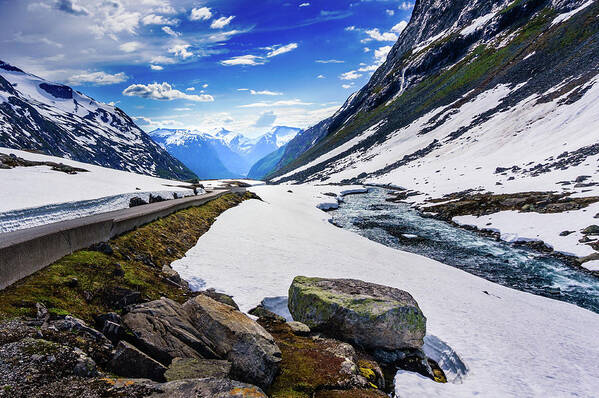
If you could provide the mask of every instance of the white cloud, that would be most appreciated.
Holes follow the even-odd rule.
[[[356,27],[352,25],[353,26],[348,26],[344,29],[347,31],[355,31],[356,29]]]
[[[318,79],[325,79],[325,76],[321,74],[322,75],[318,75],[317,78]]]
[[[310,3],[309,2],[306,2],[302,3],[298,6],[301,7],[306,7],[310,6]]]
[[[132,97],[135,96],[148,99],[169,101],[179,99],[181,99],[198,102],[213,102],[214,98],[210,95],[205,94],[199,95],[191,95],[172,88],[170,84],[164,82],[161,84],[157,83],[147,84],[149,85],[137,84],[131,85],[122,92],[123,95]]]
[[[134,41],[130,41],[132,42],[127,42],[120,45],[119,48],[123,51],[127,53],[135,52],[137,50],[141,47],[141,43]]]
[[[271,102],[260,102],[254,103],[238,106],[240,108],[252,108],[271,107],[275,107],[298,106],[308,106],[313,104],[311,103],[304,102],[298,99],[292,100],[286,100]]]
[[[171,58],[160,55],[161,56],[158,56],[152,57],[150,62],[153,64],[164,64],[162,65],[169,64],[173,64],[177,62],[177,61]]]
[[[168,18],[165,17],[161,15],[150,14],[142,18],[142,21],[143,25],[169,25],[173,26],[178,25],[180,21],[178,19]]]
[[[194,55],[191,51],[187,49],[192,46],[188,44],[177,44],[172,47],[168,49],[168,52],[183,59],[186,59]]]
[[[206,83],[201,86],[204,88],[204,89],[208,87],[209,85]]]
[[[398,37],[395,33],[389,32],[387,32],[381,33],[378,28],[373,28],[375,29],[370,29],[365,31],[365,32],[369,37],[369,39],[367,39],[363,40],[363,42],[371,40],[384,41],[397,41]]]
[[[375,64],[366,66],[363,66],[358,69],[359,72],[372,72],[378,69],[379,65]]]
[[[269,58],[277,56],[291,51],[298,48],[298,44],[296,43],[292,43],[282,46],[278,46],[272,47],[271,51],[268,52],[266,56]]]
[[[153,65],[151,64],[150,66],[151,70],[160,71],[164,69],[162,66],[158,65]]]
[[[275,92],[267,90],[258,91],[254,90],[249,90],[251,95],[259,95],[276,96],[283,95],[283,93],[279,92]]]
[[[191,11],[189,18],[192,21],[204,20],[208,20],[212,18],[212,13],[209,7],[201,7],[199,8],[193,8]]]
[[[370,48],[368,47],[364,47],[364,51],[365,53],[370,52]]]
[[[185,89],[187,90],[185,91],[195,91],[195,88],[193,87],[189,87]]]
[[[314,62],[318,63],[325,64],[335,63],[338,64],[346,62],[345,61],[333,59],[328,59],[330,60],[317,60]]]
[[[398,7],[398,9],[403,10],[409,10],[413,8],[414,7],[414,3],[410,2],[403,1]]]
[[[345,80],[354,80],[359,78],[363,75],[355,71],[349,71],[340,75],[340,79]]]
[[[354,86],[350,84],[344,84],[343,83],[342,88],[347,89],[348,89]]]
[[[75,85],[83,85],[88,84],[98,86],[110,85],[115,84],[121,83],[128,80],[128,76],[123,72],[118,73],[114,74],[111,74],[101,71],[97,72],[84,72],[73,75],[68,79],[68,83]]]
[[[377,61],[381,63],[384,62],[388,54],[392,48],[391,46],[384,46],[377,49],[375,50],[375,54],[374,54]]]
[[[170,36],[173,37],[177,37],[181,36],[181,33],[175,31],[168,26],[164,26],[161,28],[163,32],[164,32]]]
[[[392,16],[394,16],[395,12],[395,11],[391,9],[387,9],[386,11],[387,15]]]
[[[230,24],[230,22],[236,17],[234,16],[230,16],[228,17],[221,17],[217,19],[213,20],[210,26],[213,29],[220,29]]]
[[[392,27],[391,30],[393,32],[398,33],[396,34],[401,34],[406,27],[407,26],[407,22],[406,21],[402,21]]]
[[[170,127],[181,127],[185,124],[179,121],[168,119],[158,120],[154,120],[147,117],[141,116],[135,116],[131,118],[139,125],[147,128]]]
[[[228,66],[243,65],[250,66],[263,65],[266,61],[261,57],[253,55],[244,55],[242,56],[238,56],[219,62],[223,65]]]

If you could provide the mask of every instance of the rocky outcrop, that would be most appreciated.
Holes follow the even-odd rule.
[[[136,341],[136,345],[163,364],[170,364],[174,358],[181,357],[192,358],[217,357],[216,353],[210,350],[203,338],[202,333],[195,328],[190,319],[188,314],[181,305],[170,299],[164,298],[150,302],[138,305],[123,317],[123,322],[134,334]]]
[[[156,387],[159,391],[149,396],[153,398],[180,398],[199,397],[222,398],[265,398],[267,397],[260,388],[250,385],[226,379],[209,378],[203,379],[183,380],[166,383]]]
[[[165,298],[136,306],[122,318],[124,323],[133,333],[138,346],[163,364],[170,364],[176,358],[207,359],[221,359],[229,361],[232,366],[231,374],[233,378],[262,386],[270,385],[279,368],[280,352],[273,339],[263,328],[244,314],[229,305],[218,302],[205,295],[199,295],[182,305]]]
[[[110,367],[118,374],[122,376],[138,378],[147,378],[158,381],[164,381],[164,374],[167,369],[160,363],[156,361],[130,344],[124,341],[120,341],[116,349],[116,353],[110,363]]]
[[[278,371],[281,358],[281,353],[272,336],[263,328],[244,314],[230,306],[216,301],[204,295],[200,295],[184,303],[183,308],[189,315],[192,324],[201,329],[202,337],[211,351],[215,352],[218,358],[226,359],[232,363],[232,377],[261,386],[267,386],[271,384]]]
[[[421,348],[426,331],[426,319],[417,303],[409,293],[394,288],[351,279],[323,279],[298,276],[294,280],[289,290],[289,309],[295,320],[305,323],[312,329],[330,334],[350,343],[373,350],[379,349],[389,351]]]
[[[258,321],[275,339],[282,352],[281,372],[272,385],[266,392],[273,398],[295,397],[300,398],[308,398],[325,391],[335,390],[347,394],[338,396],[373,397],[386,396],[382,391],[386,385],[382,370],[376,362],[370,359],[366,353],[338,340],[321,336],[317,334],[303,335],[296,334],[286,322],[270,317],[261,317]]]
[[[204,359],[184,358],[175,358],[172,362],[165,374],[166,381],[171,381],[187,379],[192,379],[212,377],[219,378],[228,378],[231,370],[231,363],[225,360]]]

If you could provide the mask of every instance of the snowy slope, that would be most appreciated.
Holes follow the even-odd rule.
[[[572,305],[502,287],[459,270],[420,256],[388,248],[330,224],[328,215],[316,208],[319,203],[332,200],[321,193],[341,191],[344,187],[289,186],[263,186],[252,188],[264,201],[248,201],[220,216],[209,232],[201,237],[196,247],[172,265],[196,288],[212,287],[232,295],[245,312],[266,297],[286,296],[293,277],[297,275],[355,278],[405,289],[415,297],[427,318],[427,334],[444,341],[448,353],[461,359],[469,370],[462,379],[454,377],[451,384],[438,384],[410,373],[400,373],[397,378],[397,394],[401,397],[595,397],[598,389],[596,357],[599,353],[599,340],[595,337],[599,326],[599,315]],[[231,231],[236,231],[236,239],[231,239]]]
[[[192,178],[193,173],[156,144],[120,109],[97,101],[67,86],[47,81],[0,61],[0,145],[17,149],[32,149],[42,151],[48,154],[113,168],[156,176],[185,179]]]
[[[128,207],[130,198],[135,196],[140,197],[147,201],[150,193],[172,199],[175,192],[179,196],[194,195],[193,191],[183,182],[164,179],[117,170],[60,158],[0,147],[0,153],[13,154],[26,160],[55,162],[89,170],[72,175],[52,170],[49,166],[17,167],[10,169],[0,169],[0,233],[44,224]]]
[[[349,98],[335,115],[301,134],[289,143],[275,173],[270,175],[274,182],[372,183],[404,187],[422,193],[408,200],[423,205],[429,199],[467,190],[479,190],[497,193],[511,193],[533,191],[557,191],[579,196],[599,195],[599,23],[599,2],[578,0],[467,1],[455,0],[444,2],[423,0],[417,2],[410,22],[391,51],[385,63],[376,71],[368,84]],[[486,228],[500,229],[504,236],[518,235],[522,239],[543,239],[559,251],[588,255],[588,246],[573,244],[574,235],[565,240],[555,236],[557,230],[576,230],[579,224],[594,224],[593,214],[589,209],[570,226],[567,215],[553,214],[542,217],[551,226],[537,231],[533,220],[513,211],[502,223],[497,216],[484,222]],[[482,225],[484,220],[468,220],[469,224]],[[583,185],[576,180],[582,176],[589,176]],[[293,148],[299,152],[287,153]]]

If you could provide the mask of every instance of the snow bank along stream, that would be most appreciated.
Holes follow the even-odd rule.
[[[437,349],[438,357],[448,357],[443,369],[452,375],[450,384],[438,384],[413,373],[399,372],[396,378],[397,394],[401,397],[443,396],[452,397],[492,396],[497,397],[594,397],[599,389],[596,358],[599,354],[599,315],[578,306],[505,287],[426,257],[388,247],[347,230],[336,227],[329,222],[331,215],[318,209],[317,205],[335,199],[323,194],[331,191],[337,194],[344,188],[305,186],[262,186],[252,188],[264,201],[250,200],[222,214],[211,228],[183,258],[173,263],[173,267],[197,289],[210,287],[232,295],[243,311],[247,311],[267,297],[286,297],[292,278],[298,275],[353,278],[400,288],[411,293],[427,318],[427,335],[431,336],[428,354]]]

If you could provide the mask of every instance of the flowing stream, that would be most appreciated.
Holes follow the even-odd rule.
[[[387,190],[376,188],[365,194],[345,196],[338,209],[332,212],[334,225],[353,231],[370,239],[390,247],[422,255],[461,269],[496,283],[523,291],[572,303],[595,312],[599,314],[599,280],[593,276],[573,268],[560,259],[540,253],[526,247],[495,240],[474,232],[459,228],[440,220],[423,217],[415,210],[406,204],[386,202]]]

